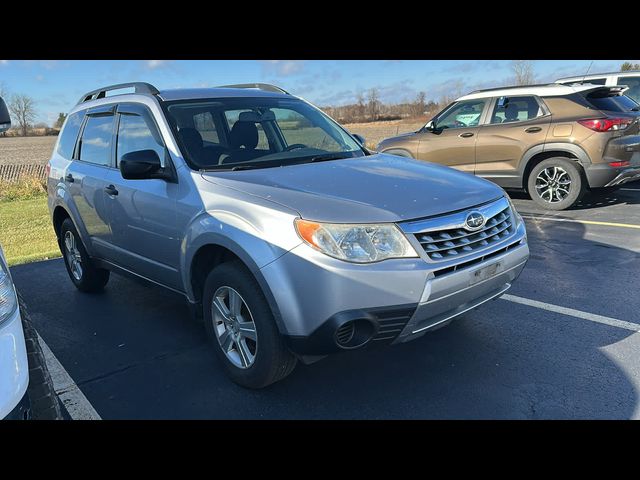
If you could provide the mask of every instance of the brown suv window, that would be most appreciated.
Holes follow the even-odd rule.
[[[500,97],[497,101],[491,117],[491,124],[497,124],[522,121],[533,119],[544,114],[536,98],[532,96],[522,96],[520,97]]]
[[[455,103],[449,109],[444,111],[435,121],[437,128],[462,128],[478,126],[483,111],[488,99],[479,99],[477,100],[468,100]]]

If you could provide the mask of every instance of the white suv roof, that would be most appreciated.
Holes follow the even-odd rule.
[[[551,84],[509,87],[505,87],[476,91],[459,98],[458,101],[491,97],[509,96],[518,95],[534,95],[542,97],[557,96],[567,95],[599,88],[607,88],[602,85],[598,85],[586,83],[577,85],[565,85],[553,83]]]

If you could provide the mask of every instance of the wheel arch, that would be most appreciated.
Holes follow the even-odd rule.
[[[585,166],[592,163],[587,153],[578,145],[561,143],[550,143],[535,146],[529,149],[523,157],[520,168],[521,172],[520,178],[522,179],[522,186],[526,191],[529,176],[534,167],[546,159],[557,157],[565,158],[573,160],[579,165],[581,170],[584,172]]]

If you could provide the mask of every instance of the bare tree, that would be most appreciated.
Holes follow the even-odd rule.
[[[511,66],[511,67],[515,77],[515,85],[530,85],[535,83],[535,76],[532,62],[527,60],[513,60]]]
[[[414,103],[414,115],[419,116],[424,114],[425,113],[426,105],[426,94],[423,90],[417,94],[416,99]]]
[[[374,121],[377,119],[379,112],[380,108],[380,104],[378,92],[377,88],[371,88],[368,93],[368,102],[367,106],[368,110],[369,118]]]
[[[627,61],[621,65],[620,71],[640,70],[640,64],[636,63],[635,64]]]
[[[22,136],[26,136],[29,128],[35,119],[36,118],[35,103],[31,97],[23,94],[16,94],[11,97],[8,107],[22,133]]]
[[[8,101],[9,95],[9,90],[5,82],[0,82],[0,98],[3,98]]]
[[[54,123],[53,128],[56,128],[61,129],[66,119],[67,115],[64,113],[59,113],[57,120]]]

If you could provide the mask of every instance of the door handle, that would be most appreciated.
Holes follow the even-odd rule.
[[[72,174],[71,175],[70,173],[65,176],[65,180],[69,183],[73,183],[74,182],[74,178]]]
[[[530,127],[524,130],[526,131],[524,132],[529,133],[536,133],[541,131],[543,129],[540,127]]]
[[[118,195],[118,191],[115,187],[114,185],[110,185],[106,187],[105,186],[104,190],[108,195],[112,196],[116,196]]]
[[[460,138],[469,138],[475,135],[471,132],[466,132],[459,135]]]

